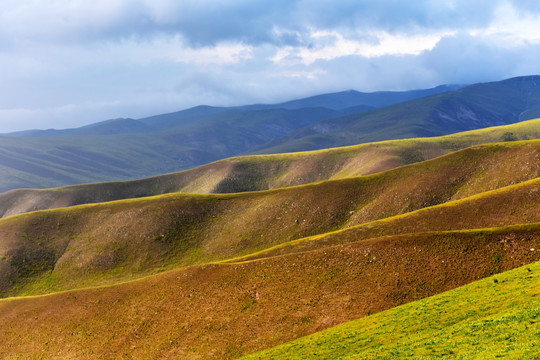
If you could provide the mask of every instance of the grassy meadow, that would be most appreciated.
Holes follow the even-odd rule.
[[[540,260],[538,253],[529,250],[540,246],[540,224],[530,224],[522,227],[404,235],[384,237],[294,254],[228,264],[212,264],[192,266],[116,285],[67,291],[41,296],[0,299],[0,338],[6,346],[0,347],[0,358],[12,358],[18,356],[81,359],[126,357],[172,359],[213,359],[234,358],[266,349],[333,326],[440,293],[495,274]]]
[[[538,181],[534,179],[540,172],[540,162],[535,161],[540,152],[540,141],[533,140],[508,144],[481,145],[427,161],[363,177],[335,180],[266,191],[231,194],[171,194],[27,213],[0,219],[0,230],[5,245],[0,251],[0,291],[3,296],[30,295],[124,281],[183,266],[219,261],[242,256],[267,256],[284,251],[303,251],[308,248],[324,246],[393,234],[426,231],[455,230],[540,222]],[[337,238],[332,232],[346,230]]]

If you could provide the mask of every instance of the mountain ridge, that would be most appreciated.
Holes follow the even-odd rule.
[[[252,153],[277,153],[298,151],[349,145],[388,139],[437,136],[486,127],[509,124],[540,116],[540,76],[535,75],[507,79],[497,82],[482,83],[466,86],[457,90],[428,96],[361,113],[323,120],[297,130],[282,138],[274,140]]]
[[[323,101],[319,95],[316,103],[308,99],[315,107],[302,107],[302,99],[292,101],[297,105],[284,104],[243,106],[226,108],[199,106],[177,112],[153,116],[141,119],[112,119],[74,129],[54,130],[32,130],[0,135],[0,154],[3,159],[0,163],[0,192],[18,188],[43,188],[99,181],[128,180],[182,170],[247,152],[310,123],[323,119],[366,110],[372,106],[349,101],[346,105],[356,105],[351,108],[331,109],[334,100]],[[445,87],[405,92],[358,93],[380,102],[394,102],[406,98],[444,91]],[[331,98],[339,97],[340,93],[326,95]],[[389,96],[395,98],[383,100]]]
[[[540,119],[505,126],[471,131],[435,138],[394,140],[311,152],[239,157],[223,160],[184,172],[131,182],[91,184],[44,190],[17,190],[0,195],[0,207],[8,211],[33,209],[40,195],[45,207],[80,205],[28,212],[0,218],[0,296],[9,296],[0,300],[0,357],[22,357],[77,359],[108,357],[211,359],[236,358],[280,345],[357,318],[362,324],[389,309],[418,300],[497,274],[481,284],[491,286],[479,294],[487,304],[506,287],[509,277],[501,272],[532,263],[526,270],[520,269],[520,284],[539,279],[535,262],[540,260]],[[501,312],[505,319],[468,323],[465,334],[453,326],[422,342],[419,353],[411,353],[411,342],[384,348],[396,356],[446,354],[440,342],[467,345],[460,337],[484,329],[486,339],[510,339],[512,347],[496,353],[503,355],[535,353],[530,345],[539,313],[529,293],[511,293],[514,303],[530,305],[523,312]],[[415,333],[419,317],[426,317],[425,325],[447,319],[451,303],[443,292],[443,305],[422,307],[431,301],[419,302],[422,313],[402,325]],[[131,124],[129,118],[115,122],[105,122],[89,131],[122,131],[122,124]],[[344,349],[339,338],[318,338],[316,346],[325,350]],[[119,147],[128,144],[133,134],[114,135]],[[79,151],[62,163],[67,169],[85,154]],[[147,196],[153,192],[188,190],[193,192]],[[119,159],[103,157],[112,169]],[[515,338],[516,325],[529,329]],[[120,196],[129,198],[97,203],[83,202],[105,200]],[[366,333],[357,327],[348,337]],[[30,167],[31,152],[23,153]],[[135,146],[135,150],[146,152],[151,150]],[[40,157],[45,164],[50,153]],[[401,325],[393,319],[391,328]],[[181,126],[190,127],[189,119]]]

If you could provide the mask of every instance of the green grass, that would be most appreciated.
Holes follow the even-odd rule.
[[[17,353],[25,354],[25,358],[93,359],[99,354],[104,358],[115,358],[126,352],[125,358],[156,359],[222,359],[255,353],[334,326],[464,285],[488,276],[540,260],[537,252],[531,252],[529,248],[539,248],[540,226],[536,224],[517,229],[481,230],[440,234],[422,233],[381,238],[291,255],[233,264],[198,265],[113,285],[74,290],[41,296],[0,299],[0,344],[0,358],[10,359]]]
[[[453,290],[334,327],[254,355],[248,356],[243,359],[393,359],[414,358],[491,359],[495,358],[516,359],[532,359],[540,357],[540,262],[531,264],[475,282]]]

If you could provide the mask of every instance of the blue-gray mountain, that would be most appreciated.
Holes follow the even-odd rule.
[[[493,126],[504,125],[540,117],[540,76],[528,76],[509,79],[498,82],[482,83],[469,86],[453,91],[449,91],[367,111],[319,121],[297,130],[258,149],[255,153],[275,153],[311,150],[391,139],[436,136]]]
[[[441,86],[433,89],[395,92],[360,93],[353,90],[301,99],[279,104],[262,104],[228,108],[201,106],[177,112],[140,119],[113,119],[75,129],[57,130],[34,130],[0,135],[0,192],[23,187],[42,188],[79,183],[140,178],[185,169],[235,155],[258,152],[267,153],[320,148],[387,139],[439,135],[465,130],[510,123],[540,116],[540,93],[536,84],[540,82],[540,77],[530,76],[497,82],[467,86]]]

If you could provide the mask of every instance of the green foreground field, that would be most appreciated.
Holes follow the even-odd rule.
[[[504,358],[509,359],[536,359],[540,357],[540,261],[472,283],[459,288],[334,327],[254,355],[248,356],[242,359],[377,359],[429,358],[476,359]]]

